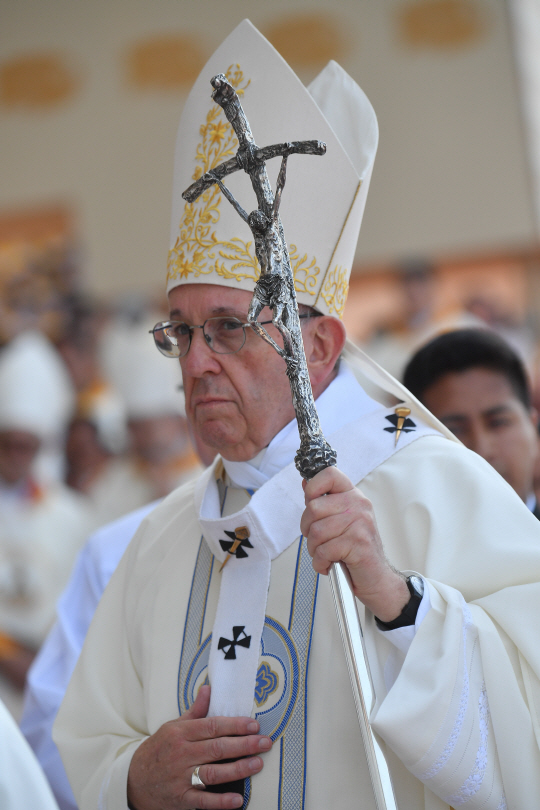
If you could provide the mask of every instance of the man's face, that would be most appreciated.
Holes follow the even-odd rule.
[[[188,354],[180,360],[183,377],[187,416],[197,437],[230,460],[241,461],[252,459],[294,416],[290,388],[283,359],[249,328],[246,332],[246,341],[239,353],[226,355],[216,353],[209,348],[200,329],[195,329]],[[201,325],[210,317],[225,315],[235,316],[246,324],[251,292],[213,285],[192,284],[176,287],[169,294],[170,314],[171,320],[181,320],[190,325]],[[266,327],[276,342],[282,344],[276,329],[271,324]],[[271,320],[271,311],[265,308],[259,317],[260,321]]]
[[[422,400],[429,410],[445,424],[466,446],[486,459],[515,490],[524,501],[532,491],[532,479],[537,450],[536,426],[537,418],[535,410],[528,411],[516,395],[508,380],[503,374],[478,366],[463,372],[446,374],[424,392]]]

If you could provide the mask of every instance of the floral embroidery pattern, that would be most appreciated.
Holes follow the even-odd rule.
[[[229,241],[218,240],[214,227],[220,218],[221,193],[218,186],[214,185],[208,189],[193,203],[186,203],[179,225],[179,233],[174,246],[169,252],[167,279],[188,279],[192,273],[194,278],[215,273],[225,279],[250,279],[256,282],[260,273],[252,242],[234,238]],[[200,129],[201,139],[196,151],[197,166],[191,179],[196,180],[222,162],[234,156],[238,143],[231,125],[223,120],[223,112],[219,105],[213,103]],[[289,255],[296,291],[315,295],[318,275],[320,271],[315,258],[309,259],[306,253],[302,257],[295,245],[291,245]],[[226,76],[241,98],[251,81],[246,81],[239,65],[234,63],[226,70]]]
[[[338,265],[327,276],[321,295],[323,299],[329,308],[329,315],[334,313],[340,318],[342,317],[347,297],[349,286],[348,275],[348,270]]]
[[[466,803],[476,795],[481,788],[488,764],[488,748],[489,726],[490,713],[485,685],[483,683],[478,703],[479,719],[480,741],[473,770],[459,790],[446,799],[446,801],[457,807]]]

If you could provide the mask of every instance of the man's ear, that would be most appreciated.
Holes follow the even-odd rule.
[[[307,358],[311,381],[316,396],[315,389],[321,386],[323,391],[332,378],[335,365],[343,349],[346,338],[345,328],[342,322],[336,318],[329,316],[314,317],[308,321],[308,328],[305,332],[304,338]]]

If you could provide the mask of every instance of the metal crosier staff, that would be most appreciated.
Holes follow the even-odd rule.
[[[260,272],[248,313],[248,321],[256,333],[273,347],[285,360],[301,442],[294,462],[302,477],[309,480],[326,467],[336,465],[336,454],[323,435],[314,401],[305,354],[292,272],[279,209],[286,178],[287,161],[290,154],[325,155],[327,145],[317,140],[287,142],[260,148],[255,144],[249,123],[236,92],[222,73],[211,79],[213,101],[221,106],[238,139],[238,149],[235,156],[202,175],[181,196],[191,204],[207,189],[216,183],[225,197],[251,229]],[[332,565],[329,577],[341,633],[376,804],[378,810],[390,810],[396,806],[386,763],[375,742],[369,723],[365,695],[373,695],[361,628],[354,597],[347,581],[348,574],[345,567]],[[242,169],[249,175],[257,200],[258,208],[248,214],[223,183],[223,177]],[[265,305],[272,309],[272,321],[283,339],[283,348],[278,345],[257,319]],[[266,172],[266,161],[278,155],[282,159],[274,195]]]

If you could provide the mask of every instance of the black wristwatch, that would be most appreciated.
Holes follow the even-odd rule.
[[[418,609],[423,597],[424,591],[424,584],[422,579],[416,575],[412,575],[406,578],[406,583],[411,596],[401,613],[397,618],[389,622],[384,622],[375,617],[375,621],[379,629],[383,631],[389,631],[401,627],[414,625],[416,620]]]

